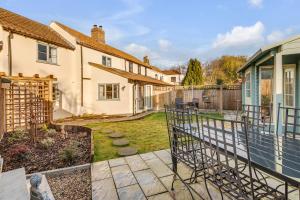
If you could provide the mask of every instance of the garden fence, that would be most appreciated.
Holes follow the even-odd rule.
[[[175,104],[175,98],[182,98],[184,103],[192,102],[194,98],[197,102],[200,109],[216,110],[221,112],[224,110],[240,110],[242,105],[242,94],[241,85],[221,85],[223,86],[215,85],[205,85],[207,86],[196,87],[192,87],[176,86],[171,88],[155,87],[154,88],[153,104],[155,110],[159,110],[164,108],[164,105],[168,105]]]

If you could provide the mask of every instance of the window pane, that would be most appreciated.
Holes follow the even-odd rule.
[[[129,62],[129,72],[133,72],[133,63],[131,62]]]
[[[176,77],[171,77],[171,82],[176,82]]]
[[[102,56],[102,65],[106,66],[106,57],[104,56]]]
[[[111,58],[107,58],[106,61],[106,66],[111,67]]]
[[[47,47],[46,45],[38,44],[38,60],[45,61],[47,61]]]
[[[112,99],[112,84],[107,84],[106,87],[106,99]]]
[[[98,99],[101,100],[105,99],[105,86],[103,85],[98,85]]]
[[[115,99],[119,99],[119,85],[118,84],[114,84],[113,87],[114,87],[113,90],[113,98]]]
[[[54,63],[56,64],[57,62],[57,48],[53,47],[49,47],[49,62]]]
[[[141,66],[139,64],[138,69],[138,74],[141,74]]]
[[[145,66],[145,76],[147,76],[147,68]]]

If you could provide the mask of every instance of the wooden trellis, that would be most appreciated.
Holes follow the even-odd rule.
[[[44,78],[39,78],[38,74],[33,77],[24,77],[20,74],[19,76],[15,77],[4,77],[7,79],[12,80],[10,84],[4,91],[4,111],[4,131],[7,132],[13,131],[19,128],[26,129],[28,130],[30,127],[30,123],[40,124],[49,123],[53,118],[52,95],[52,85],[53,77],[51,76]]]

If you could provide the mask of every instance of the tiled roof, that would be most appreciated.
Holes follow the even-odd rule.
[[[162,72],[167,75],[180,75],[181,73],[177,70],[173,69],[171,70],[163,70]]]
[[[155,85],[159,85],[172,86],[172,85],[163,81],[146,76],[145,76],[138,74],[133,73],[118,69],[110,67],[107,67],[100,64],[89,62],[90,65],[99,69],[115,74],[128,79],[136,81],[140,81],[150,83]]]
[[[32,20],[17,14],[9,11],[2,8],[0,8],[0,24],[3,28],[4,30],[13,32],[14,33],[22,35],[45,42],[49,43],[66,48],[70,49],[74,49],[75,48],[60,35],[58,33],[48,26]]]
[[[77,43],[78,43],[86,47],[100,51],[107,54],[122,58],[128,60],[137,64],[142,65],[146,67],[150,67],[149,65],[143,62],[137,58],[123,51],[117,49],[111,46],[104,43],[101,43],[96,41],[89,36],[88,36],[65,25],[58,22],[55,22],[56,24],[67,32],[71,35],[77,39]]]
[[[162,70],[157,67],[150,65],[150,69],[151,69],[158,72],[163,73]]]

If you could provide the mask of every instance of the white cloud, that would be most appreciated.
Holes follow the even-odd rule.
[[[123,3],[126,7],[127,8],[117,13],[113,14],[110,18],[112,20],[122,20],[129,17],[140,13],[144,11],[144,7],[142,5],[139,0],[122,0]]]
[[[172,44],[169,40],[164,39],[160,39],[159,38],[158,43],[160,50],[164,51],[168,51]]]
[[[255,6],[253,7],[258,7],[258,8],[262,7],[263,1],[264,0],[249,0],[250,5]]]
[[[278,31],[278,30],[271,32],[268,36],[267,34],[267,39],[268,43],[272,43],[277,42],[286,38],[292,34],[294,33],[294,29],[292,28],[288,28],[282,31]]]
[[[259,21],[252,26],[248,26],[242,27],[244,26],[238,26],[234,27],[231,31],[224,34],[219,34],[213,43],[213,47],[216,48],[226,48],[231,47],[246,46],[261,43],[265,40],[263,34],[264,30],[264,26],[262,22]]]

